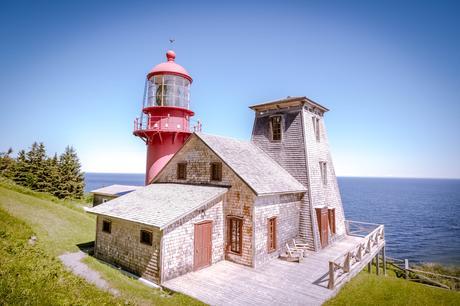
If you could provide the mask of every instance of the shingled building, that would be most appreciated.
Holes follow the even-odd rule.
[[[251,142],[194,132],[181,148],[154,177],[147,186],[88,210],[97,216],[95,256],[116,264],[158,284],[186,273],[206,267],[222,260],[227,260],[256,269],[282,252],[286,243],[296,238],[306,241],[312,251],[317,251],[338,240],[345,234],[344,216],[339,191],[330,153],[323,119],[326,108],[305,97],[292,97],[251,106],[255,113],[255,119]]]

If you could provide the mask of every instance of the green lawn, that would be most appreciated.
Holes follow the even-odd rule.
[[[460,305],[460,293],[444,289],[432,287],[398,278],[390,271],[388,276],[378,276],[363,271],[351,281],[345,285],[336,297],[324,304],[328,306],[337,305],[433,305]]]
[[[125,300],[114,297],[110,294],[100,290],[64,269],[60,262],[37,246],[29,245],[28,240],[33,233],[32,229],[25,223],[13,217],[0,208],[0,305],[56,305],[60,304],[75,305],[88,304],[92,305],[109,304],[123,305]]]
[[[4,252],[0,254],[0,304],[24,304],[27,300],[34,304],[121,304],[125,303],[143,305],[188,305],[201,303],[189,297],[179,294],[168,294],[160,290],[150,288],[133,278],[126,276],[119,271],[91,257],[85,259],[86,263],[95,270],[99,271],[112,287],[118,290],[122,295],[117,299],[67,272],[56,256],[68,252],[78,251],[78,244],[94,241],[95,231],[95,217],[84,212],[82,202],[64,201],[14,185],[4,179],[0,179],[0,205],[1,215],[0,238]],[[31,235],[36,235],[39,239],[34,247],[29,246],[26,242]],[[47,294],[46,287],[42,290],[41,283],[57,290],[56,295]],[[80,287],[84,289],[80,296],[72,293]],[[61,299],[60,294],[66,294],[69,290],[69,299]],[[8,253],[8,250],[18,247],[19,253]],[[5,224],[9,224],[5,233],[4,229]]]

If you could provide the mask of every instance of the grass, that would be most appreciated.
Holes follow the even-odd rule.
[[[5,248],[14,248],[20,245],[24,247],[24,251],[15,255],[1,254],[0,305],[5,304],[118,304],[123,303],[142,305],[178,305],[201,304],[188,296],[180,294],[169,294],[163,291],[151,288],[92,257],[88,257],[84,260],[92,269],[97,270],[106,281],[121,294],[120,298],[115,298],[80,279],[67,272],[56,256],[68,252],[74,252],[80,250],[76,245],[93,241],[95,236],[95,217],[84,212],[85,203],[76,201],[60,200],[50,195],[32,191],[0,178],[0,209],[3,209],[0,221],[9,220],[8,234],[4,234],[3,223],[0,227],[0,235],[8,235],[9,239],[5,240],[0,236],[0,240]],[[51,287],[66,288],[72,293],[73,286],[81,286],[85,285],[92,288],[92,294],[84,295],[85,300],[71,294],[67,301],[59,297],[47,299],[47,295],[42,292],[39,285],[42,280],[48,282]],[[25,243],[31,235],[36,235],[38,239],[34,247],[29,246]],[[38,275],[30,274],[30,269],[37,270]],[[21,284],[14,282],[15,275]],[[4,267],[4,262],[12,264]],[[34,261],[36,255],[40,262]],[[94,293],[94,299],[90,296]],[[29,257],[27,252],[31,252]]]
[[[25,223],[13,217],[0,209],[0,305],[29,305],[86,304],[93,305],[108,304],[123,305],[125,301],[100,290],[64,269],[61,263],[56,259],[49,255],[36,245],[29,245],[28,240],[33,233],[32,229]]]
[[[25,189],[25,193],[21,192],[24,187],[11,188],[0,181],[0,206],[10,214],[26,222],[36,234],[38,238],[38,245],[51,255],[56,256],[66,252],[74,252],[79,250],[77,244],[94,240],[95,230],[95,217],[91,215],[84,213],[81,203],[60,200],[49,195],[38,193]]]
[[[388,276],[377,276],[374,269],[371,275],[364,271],[359,274],[343,287],[337,296],[325,303],[326,306],[341,305],[460,305],[460,292],[457,292],[421,284],[409,281],[396,277],[395,271],[387,268]]]

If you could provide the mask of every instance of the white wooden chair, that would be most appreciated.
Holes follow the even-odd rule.
[[[305,257],[306,257],[308,249],[308,244],[306,243],[301,243],[297,241],[294,239],[292,239],[293,245],[294,246],[293,249],[297,250],[301,250],[304,258]]]
[[[287,242],[286,244],[286,253],[290,259],[297,259],[300,263],[302,260],[304,251],[299,249],[293,248],[291,248]]]

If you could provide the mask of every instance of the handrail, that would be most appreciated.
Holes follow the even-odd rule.
[[[161,116],[160,116],[143,116],[134,120],[134,131],[165,131],[188,132],[200,132],[202,128],[202,122],[193,120],[188,117]],[[192,126],[189,124],[192,123]]]
[[[358,243],[343,253],[332,260],[329,261],[329,275],[328,288],[331,289],[335,288],[336,284],[346,276],[346,274],[350,272],[354,266],[367,259],[371,256],[374,250],[381,247],[384,242],[384,225],[366,223],[369,225],[373,225],[377,226]],[[347,221],[347,228],[354,221]],[[354,222],[360,224],[367,224],[363,222]]]

